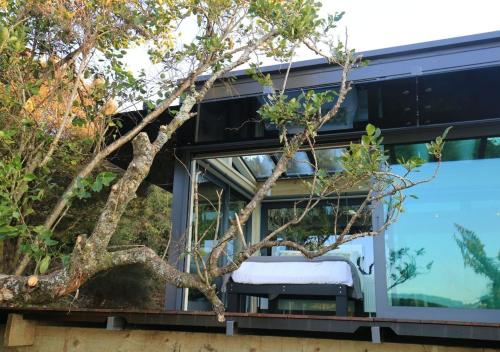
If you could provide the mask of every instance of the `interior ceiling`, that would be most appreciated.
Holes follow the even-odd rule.
[[[314,154],[310,151],[298,151],[290,162],[286,170],[280,179],[306,178],[312,176],[315,171],[315,165],[317,162],[317,168],[325,171],[331,173],[342,170],[340,160],[345,148],[317,149]],[[280,159],[280,153],[266,153],[268,154],[248,155],[211,159],[217,160],[224,165],[230,166],[249,182],[254,185],[258,182],[263,181],[269,177]]]

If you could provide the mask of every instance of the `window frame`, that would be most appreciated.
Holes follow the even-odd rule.
[[[374,238],[374,262],[376,311],[377,317],[396,319],[409,319],[447,321],[463,321],[479,323],[500,323],[500,309],[470,308],[429,307],[394,306],[389,303],[387,291],[388,284],[387,279],[387,264],[386,241],[385,231]],[[374,206],[372,217],[372,224],[377,227],[381,227],[385,216],[384,207],[381,201]],[[453,140],[461,140],[497,137],[499,132],[491,131],[490,135],[477,135],[471,134],[461,138],[453,138]],[[429,142],[426,140],[390,144],[412,144]],[[383,270],[377,270],[377,268],[383,268]]]
[[[500,309],[466,309],[422,307],[397,307],[389,306],[386,291],[387,284],[386,271],[385,240],[383,233],[374,237],[374,259],[375,289],[377,317],[382,318],[459,321],[485,323],[500,323]],[[173,240],[180,240],[183,232],[188,224],[187,214],[184,209],[188,210],[188,198],[190,178],[185,169],[185,165],[196,159],[234,155],[266,153],[278,150],[279,144],[277,140],[260,140],[258,141],[238,142],[198,145],[188,145],[177,148],[177,152],[181,154],[184,165],[176,163],[173,191],[175,204],[172,218],[173,234]],[[487,120],[469,121],[452,124],[448,123],[400,128],[390,128],[381,130],[387,144],[399,144],[424,142],[433,138],[442,133],[445,128],[453,126],[449,136],[455,139],[461,139],[487,137],[492,137],[500,135],[500,117]],[[335,147],[343,147],[351,141],[359,140],[361,132],[340,132],[326,134],[317,138],[318,147],[330,148]],[[181,309],[181,289],[177,289],[171,285],[167,285],[166,308],[171,309]],[[383,217],[383,210],[379,204],[374,210],[372,216],[372,225],[378,225]],[[170,256],[172,263],[176,262],[176,256]],[[262,202],[263,206],[271,202]]]
[[[268,210],[275,209],[288,208],[292,208],[295,202],[302,199],[297,199],[295,200],[272,200],[266,201],[261,204],[261,219],[260,238],[263,239],[267,235],[269,231],[268,226]],[[343,200],[350,199],[358,199],[362,202],[363,196],[362,194],[356,194],[344,195],[341,199]],[[261,250],[261,256],[271,256],[272,248],[266,248]],[[321,201],[317,206],[321,206],[327,204],[331,200],[332,202],[336,202],[336,198],[328,198]],[[301,202],[303,203],[297,205],[297,208],[304,208],[306,202]],[[371,227],[373,228],[373,218]]]

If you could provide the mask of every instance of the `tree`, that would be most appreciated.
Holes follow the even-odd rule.
[[[403,247],[396,250],[394,249],[390,249],[389,256],[389,275],[390,281],[388,285],[388,290],[392,290],[391,289],[430,271],[433,265],[433,261],[428,262],[423,268],[417,263],[418,257],[425,255],[425,248],[420,248],[412,252],[409,247]]]
[[[500,252],[498,253],[496,258],[488,256],[484,249],[484,245],[474,231],[468,229],[456,223],[455,226],[458,231],[458,235],[455,235],[455,240],[461,251],[465,267],[470,267],[476,273],[484,276],[490,280],[489,287],[489,291],[487,295],[481,297],[480,302],[481,306],[488,308],[497,308],[500,304]]]
[[[380,130],[369,124],[360,143],[352,143],[342,157],[342,172],[329,174],[315,166],[316,171],[310,185],[310,194],[301,210],[289,221],[277,228],[257,243],[244,243],[229,264],[220,266],[220,259],[231,241],[242,239],[241,226],[247,222],[252,212],[284,172],[289,162],[300,148],[307,147],[314,153],[315,136],[323,125],[338,115],[350,86],[347,74],[362,61],[354,52],[329,36],[342,16],[338,14],[322,19],[318,16],[320,5],[311,0],[212,0],[200,1],[104,0],[78,1],[60,0],[52,2],[11,0],[1,14],[1,79],[5,86],[2,92],[2,163],[5,175],[2,181],[2,239],[15,249],[14,268],[0,278],[0,301],[11,305],[49,301],[73,292],[94,275],[112,268],[132,264],[144,264],[157,278],[180,287],[197,289],[211,302],[219,320],[224,320],[224,306],[217,293],[215,279],[238,268],[247,258],[261,249],[279,245],[295,248],[310,258],[322,255],[344,243],[363,236],[375,236],[392,224],[403,209],[404,191],[430,179],[414,181],[409,178],[424,161],[416,157],[402,162],[407,172],[402,175],[392,173],[381,144]],[[269,103],[259,110],[260,117],[279,127],[282,154],[273,172],[236,216],[230,227],[221,235],[208,255],[200,255],[200,237],[195,236],[189,247],[199,269],[194,273],[181,272],[148,247],[136,247],[113,251],[108,246],[125,210],[148,173],[155,157],[180,126],[193,117],[193,107],[200,102],[216,81],[251,59],[252,55],[265,55],[291,62],[295,49],[302,44],[343,69],[338,91],[318,93],[309,90],[293,100],[285,96],[286,78],[282,89],[269,96]],[[333,194],[340,198],[344,189],[362,184],[367,186],[366,197],[358,207],[340,215],[349,217],[344,227],[333,229],[335,240],[318,248],[310,248],[292,240],[276,240],[276,235],[297,223],[324,198]],[[52,265],[50,249],[54,244],[53,231],[70,207],[94,193],[102,190],[111,185],[107,199],[90,236],[78,234],[66,265]],[[69,125],[104,124],[108,126],[119,122],[104,117],[103,109],[110,98],[144,102],[153,109],[133,129],[109,143],[103,144],[105,127],[89,141],[66,133]],[[159,89],[153,93],[145,76],[137,78],[127,71],[121,62],[125,49],[140,42],[149,42],[151,58],[163,66],[165,71],[156,84]],[[54,88],[46,98],[62,101],[63,109],[54,109],[55,129],[48,128],[48,118],[34,118],[34,111],[46,105],[25,108],[26,100],[38,95],[41,85]],[[131,140],[134,150],[133,159],[120,177],[105,171],[97,173],[108,155]],[[378,229],[351,232],[356,221],[374,205],[389,199],[387,217]],[[59,161],[68,159],[72,162],[80,151],[84,152],[72,170],[64,192],[47,199],[46,194],[57,173]],[[141,130],[169,108],[178,98],[182,103],[169,124],[161,126],[153,142]],[[189,20],[196,21],[199,31],[189,44],[183,44],[175,38],[175,30]],[[87,73],[99,81],[98,94],[89,101],[76,99]],[[255,77],[262,85],[273,86],[270,77],[259,73],[257,62],[251,68]],[[443,137],[428,145],[429,152],[440,160]],[[197,77],[208,72],[208,78],[196,84]],[[33,275],[21,276],[34,263]],[[333,101],[332,109],[323,112],[322,106]],[[73,113],[75,106],[85,111],[82,115]],[[299,128],[295,134],[288,133],[291,125]],[[160,98],[151,102],[150,95]]]

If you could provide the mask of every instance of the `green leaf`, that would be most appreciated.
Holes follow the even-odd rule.
[[[446,128],[441,137],[442,137],[443,141],[446,138],[449,132],[452,128],[454,126],[449,126],[451,127]]]
[[[376,127],[374,125],[370,124],[369,123],[366,127],[366,131],[369,136],[373,136],[374,135],[376,131]]]
[[[57,240],[49,239],[44,239],[44,242],[48,247],[53,246],[59,243]]]
[[[79,117],[74,117],[72,121],[72,125],[80,127],[84,126],[86,122],[85,120]]]
[[[30,247],[31,250],[35,255],[40,253],[40,249],[37,244],[31,244]]]
[[[60,256],[61,262],[63,266],[63,267],[67,267],[70,263],[70,260],[71,258],[69,254],[64,254]]]
[[[46,256],[42,259],[40,263],[39,270],[40,274],[44,274],[48,269],[50,264],[51,258],[48,254],[47,256]]]
[[[10,225],[2,225],[4,226],[0,226],[0,240],[3,240],[10,237],[14,237],[18,236],[20,232],[18,228]]]
[[[98,180],[105,186],[109,186],[114,179],[116,178],[116,174],[112,172],[102,172],[97,176],[96,180]]]
[[[23,179],[24,179],[24,181],[30,182],[36,179],[36,177],[33,173],[29,173],[25,175]]]
[[[96,192],[100,192],[102,190],[103,186],[102,182],[98,179],[96,179],[96,180],[91,186],[92,191]]]

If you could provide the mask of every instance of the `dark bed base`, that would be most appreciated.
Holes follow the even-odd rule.
[[[243,312],[245,309],[246,296],[255,296],[269,298],[269,307],[271,311],[277,311],[278,296],[296,297],[299,296],[310,298],[322,297],[326,296],[335,297],[336,303],[336,316],[347,316],[348,296],[348,286],[340,284],[264,284],[260,285],[236,283],[231,280],[227,285],[228,311],[233,312]]]

